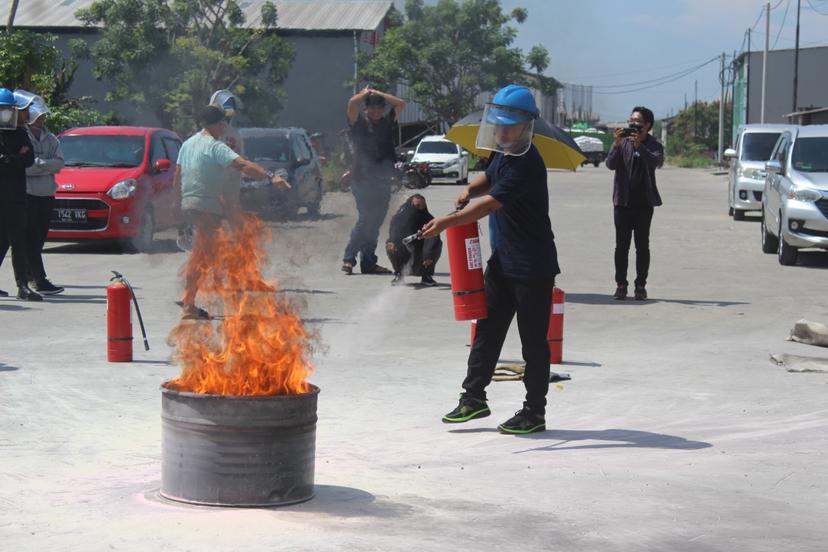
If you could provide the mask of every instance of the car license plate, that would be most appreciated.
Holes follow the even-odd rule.
[[[54,211],[56,215],[55,219],[59,222],[69,223],[76,222],[87,222],[87,209],[63,208],[56,208]]]

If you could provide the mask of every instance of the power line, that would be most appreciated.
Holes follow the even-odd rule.
[[[788,0],[785,9],[782,22],[780,26],[775,40],[773,45],[770,49],[775,49],[775,48],[785,24],[789,9],[790,5],[790,0]]]
[[[629,75],[631,71],[627,70],[614,73],[605,73],[589,75],[580,75],[566,78],[564,81],[571,82],[578,80],[586,80],[605,77],[611,77]],[[693,60],[689,60],[678,62],[672,62],[667,64],[645,67],[640,67],[638,71],[647,72],[660,69],[672,68],[679,64],[692,63],[699,63],[708,59],[708,57],[703,58],[694,58]]]
[[[807,0],[808,4],[813,11],[821,15],[828,15],[828,13],[820,11],[812,2],[812,0]]]
[[[688,68],[686,68],[671,74],[643,81],[622,84],[606,85],[593,85],[593,89],[598,88],[602,89],[607,88],[626,88],[632,86],[638,86],[653,83],[679,75],[689,74],[702,67],[708,64],[712,61],[718,59],[718,55],[698,65]]]
[[[657,83],[627,90],[615,91],[607,91],[603,92],[599,91],[593,91],[593,94],[604,95],[611,95],[624,94],[636,92],[643,90],[647,90],[661,86],[681,79],[714,62],[719,60],[719,56],[717,56],[698,66],[690,68],[682,73]]]

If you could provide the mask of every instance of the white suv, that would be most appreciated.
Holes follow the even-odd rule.
[[[409,162],[414,163],[428,163],[432,182],[444,182],[462,184],[468,183],[468,153],[454,143],[445,139],[443,134],[423,137]]]
[[[793,125],[775,124],[748,124],[739,127],[735,148],[725,150],[724,156],[731,159],[728,181],[728,194],[730,213],[735,220],[743,220],[746,211],[759,211],[762,207],[762,196],[765,178],[765,163],[770,157],[771,152],[781,133],[797,128]]]
[[[814,125],[794,128],[781,134],[765,166],[767,173],[764,189],[761,226],[762,250],[767,253],[777,253],[779,262],[784,265],[795,265],[798,248],[815,248],[828,249],[828,125]]]

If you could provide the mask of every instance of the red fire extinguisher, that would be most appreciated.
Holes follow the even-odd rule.
[[[107,354],[109,362],[129,362],[133,360],[132,345],[133,338],[132,333],[131,312],[130,299],[134,303],[142,332],[145,350],[150,350],[143,322],[137,300],[130,284],[119,272],[112,271],[114,275],[107,289]]]
[[[451,227],[446,230],[446,238],[448,251],[455,320],[471,320],[487,318],[487,312],[483,270],[483,263],[477,221]]]
[[[552,295],[552,304],[547,337],[550,353],[550,363],[555,364],[562,364],[563,335],[565,292],[559,288],[554,287]]]

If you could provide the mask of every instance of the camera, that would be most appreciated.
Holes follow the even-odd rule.
[[[630,124],[629,126],[621,130],[621,136],[626,137],[631,136],[638,133],[642,130],[643,126],[639,124]]]

